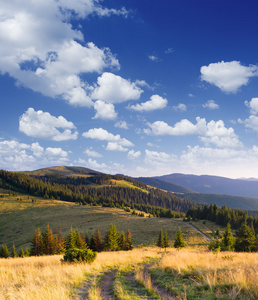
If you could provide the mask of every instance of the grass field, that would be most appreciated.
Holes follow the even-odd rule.
[[[88,290],[87,299],[101,299],[101,282],[106,280],[104,276],[116,268],[117,274],[110,285],[113,294],[116,295],[115,299],[133,299],[137,300],[146,299],[167,299],[160,296],[162,292],[181,299],[200,299],[204,300],[211,299],[258,299],[258,253],[246,253],[222,252],[215,255],[205,250],[195,249],[183,249],[179,251],[172,249],[167,249],[166,253],[154,247],[148,247],[121,252],[100,252],[93,264],[69,264],[61,262],[61,255],[53,256],[7,259],[0,259],[0,300],[10,299],[43,300],[57,300],[76,299],[76,293],[84,293]],[[149,267],[147,276],[142,273],[144,265]]]
[[[6,197],[0,199],[0,244],[7,244],[9,250],[14,242],[17,249],[29,247],[36,227],[44,231],[48,223],[52,229],[61,228],[64,235],[68,234],[71,226],[75,229],[85,233],[87,231],[91,234],[98,226],[102,235],[104,235],[111,223],[115,224],[119,231],[130,229],[133,238],[133,242],[135,246],[155,244],[159,233],[160,229],[167,230],[169,239],[172,244],[179,226],[182,229],[187,246],[207,245],[207,241],[200,234],[183,222],[173,219],[141,217],[135,216],[121,209],[84,206],[78,205],[74,203],[60,201],[39,199],[21,195],[15,196],[10,196],[6,193]],[[2,190],[1,195],[7,192]]]

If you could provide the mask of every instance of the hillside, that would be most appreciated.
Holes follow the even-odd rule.
[[[233,179],[222,177],[217,176],[201,175],[201,176],[185,174],[178,174],[173,174],[155,177],[155,178],[186,187],[196,192],[207,194],[220,194],[236,196],[250,197],[254,198],[258,198],[258,184],[257,180],[253,180]]]

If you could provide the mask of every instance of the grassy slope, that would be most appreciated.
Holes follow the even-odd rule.
[[[57,201],[38,199],[36,203],[32,203],[32,197],[24,196],[7,196],[4,198],[0,198],[0,244],[7,244],[10,248],[14,242],[18,250],[21,247],[29,247],[35,228],[41,228],[43,231],[49,223],[52,229],[56,227],[61,227],[63,234],[67,235],[71,226],[78,229],[83,232],[89,231],[90,235],[98,226],[103,236],[111,223],[115,224],[120,232],[129,229],[132,233],[134,246],[155,244],[160,229],[167,230],[169,238],[172,242],[180,225],[185,237],[187,244],[192,246],[197,245],[203,245],[207,243],[201,235],[192,229],[186,224],[177,220],[161,218],[146,218],[135,216],[121,209],[82,206],[72,203]],[[22,199],[22,201],[16,199]]]

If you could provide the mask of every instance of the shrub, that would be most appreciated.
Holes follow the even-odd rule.
[[[82,262],[91,263],[96,259],[97,253],[89,249],[84,250],[75,248],[69,250],[65,253],[64,258],[63,260],[66,262]]]

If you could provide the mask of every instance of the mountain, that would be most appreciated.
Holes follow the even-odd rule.
[[[174,193],[194,193],[194,191],[190,189],[183,186],[181,186],[177,184],[171,183],[167,181],[161,180],[156,178],[148,177],[140,177],[138,178],[133,178],[136,180],[151,186],[164,190]]]
[[[199,176],[195,175],[174,173],[176,174],[173,174],[155,177],[154,178],[178,185],[183,186],[192,190],[196,192],[207,194],[220,194],[236,196],[250,197],[254,198],[258,198],[258,181],[256,180],[232,179],[224,177],[204,175]]]

